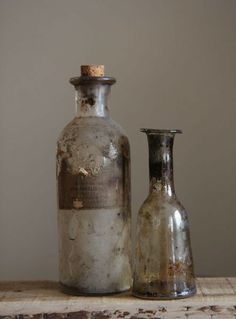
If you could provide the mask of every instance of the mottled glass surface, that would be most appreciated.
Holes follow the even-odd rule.
[[[109,117],[108,100],[111,85],[115,82],[115,79],[107,77],[92,77],[82,76],[70,80],[76,89],[76,116],[65,128],[58,139],[57,156],[58,221],[59,231],[59,270],[61,287],[64,292],[72,294],[83,294],[87,295],[116,293],[130,289],[131,283],[131,270],[130,261],[131,257],[130,222],[130,152],[128,139],[122,128]]]
[[[174,187],[173,174],[173,144],[175,133],[182,133],[178,130],[161,130],[141,129],[147,134],[149,147],[150,192],[147,198],[142,205],[138,214],[136,232],[136,244],[134,266],[134,279],[133,294],[138,297],[153,299],[167,299],[182,298],[190,296],[194,294],[196,290],[195,285],[188,219],[187,213],[182,205],[177,198]]]

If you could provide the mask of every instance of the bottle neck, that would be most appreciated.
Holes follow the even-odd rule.
[[[75,98],[76,106],[76,117],[109,117],[108,99],[110,92],[110,84],[98,83],[88,83],[80,85],[76,88]]]
[[[175,195],[174,185],[173,170],[173,149],[174,135],[170,133],[160,133],[158,134],[148,134],[149,154],[149,163],[150,185],[150,192],[159,193],[163,193],[169,196]]]

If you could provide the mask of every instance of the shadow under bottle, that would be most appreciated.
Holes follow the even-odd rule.
[[[194,277],[188,218],[185,209],[178,200],[175,193],[173,177],[173,146],[174,138],[176,133],[183,133],[179,130],[165,130],[141,129],[141,131],[146,133],[148,138],[149,150],[150,193],[140,209],[138,216],[136,228],[136,244],[134,266],[134,277],[133,294],[138,297],[142,298],[159,299],[167,299],[184,298],[195,294],[196,290]]]

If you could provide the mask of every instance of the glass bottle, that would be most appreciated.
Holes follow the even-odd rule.
[[[149,150],[150,191],[148,196],[141,207],[138,216],[136,230],[136,245],[134,265],[134,279],[133,294],[138,297],[150,299],[171,299],[188,297],[196,293],[189,229],[189,224],[186,211],[177,198],[175,193],[173,177],[173,142],[176,133],[183,133],[179,130],[169,130],[141,129],[141,131],[146,133],[148,138]]]
[[[130,204],[130,158],[129,141],[122,128],[109,117],[108,101],[111,85],[116,82],[115,78],[104,76],[103,66],[81,66],[82,76],[70,79],[76,90],[76,116],[64,129],[59,137],[57,151],[57,180],[58,202],[59,250],[59,273],[62,292],[78,295],[83,294],[87,295],[116,293],[128,290],[131,284],[131,270],[130,263],[131,255],[130,224],[131,215]]]

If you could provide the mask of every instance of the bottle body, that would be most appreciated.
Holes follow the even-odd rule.
[[[193,272],[192,256],[190,244],[189,225],[187,215],[181,204],[177,201],[170,200],[165,198],[159,198],[155,195],[150,195],[140,209],[137,222],[137,240],[135,258],[134,294],[141,297],[146,298],[168,299],[186,297],[195,293],[195,286]]]
[[[172,149],[174,135],[171,133],[166,137],[163,132],[160,136],[149,136],[150,192],[147,198],[141,207],[138,215],[136,233],[136,244],[134,268],[134,281],[133,294],[138,297],[150,299],[171,299],[188,297],[194,294],[196,290],[195,286],[188,217],[184,208],[178,200],[175,193],[173,183]]]
[[[130,155],[128,138],[120,127],[107,116],[96,115],[96,110],[92,110],[94,116],[90,116],[92,107],[101,110],[100,101],[93,102],[88,98],[86,103],[82,105],[84,109],[85,116],[78,116],[64,129],[58,141],[57,158],[58,212],[59,244],[59,263],[60,283],[64,292],[74,294],[84,294],[88,295],[116,293],[130,289],[131,283],[131,270],[130,261],[131,257],[130,244]]]

